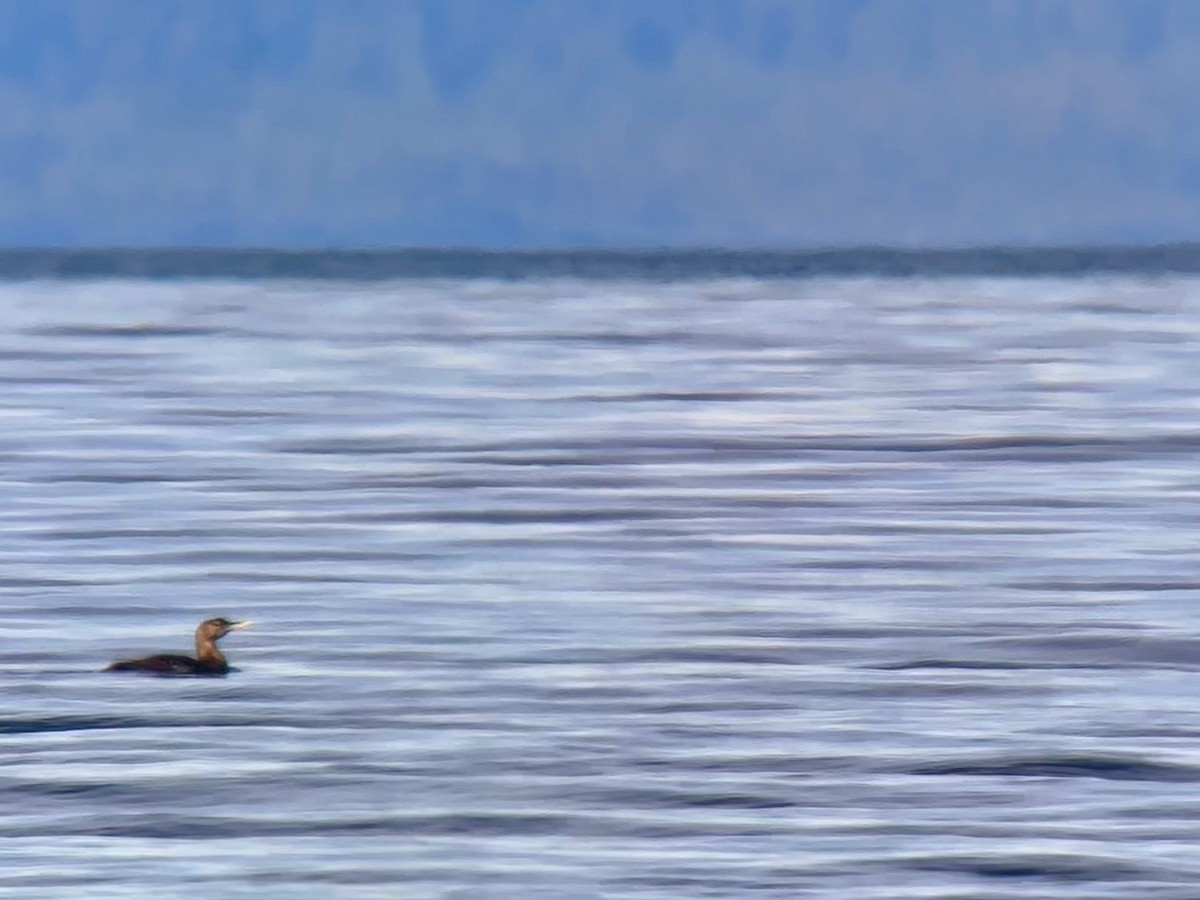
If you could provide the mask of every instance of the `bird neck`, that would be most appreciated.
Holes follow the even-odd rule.
[[[198,634],[195,641],[197,661],[211,665],[220,666],[228,665],[226,658],[216,645],[214,641]]]

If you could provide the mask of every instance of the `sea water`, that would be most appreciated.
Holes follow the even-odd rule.
[[[642,898],[1195,898],[1200,877],[1200,461],[1200,280],[1137,273],[1078,277],[444,277],[361,280],[26,280],[0,284],[0,898],[444,898],[448,900]],[[189,650],[194,625],[214,614],[256,622],[223,642],[235,670],[227,679],[152,678],[99,672],[114,657]]]

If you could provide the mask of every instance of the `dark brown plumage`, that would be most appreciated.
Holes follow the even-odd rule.
[[[227,659],[215,643],[230,631],[247,627],[252,623],[248,621],[235,622],[219,617],[203,621],[197,628],[195,634],[196,658],[172,654],[162,654],[136,659],[117,661],[109,665],[104,671],[139,671],[163,675],[202,676],[217,676],[226,674],[229,670]]]

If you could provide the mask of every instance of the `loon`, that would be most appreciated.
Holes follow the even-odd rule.
[[[163,675],[200,676],[223,676],[231,669],[226,658],[215,643],[230,631],[245,628],[253,623],[246,621],[231,621],[221,617],[204,620],[196,629],[195,636],[196,658],[172,654],[160,654],[137,659],[114,661],[104,671],[140,671]]]

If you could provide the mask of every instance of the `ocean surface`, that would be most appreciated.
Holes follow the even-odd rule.
[[[0,290],[0,898],[404,898],[408,900],[669,900],[719,898],[1196,900],[1200,876],[1200,279],[1154,272],[1025,277],[748,277],[700,271],[606,276],[330,278],[9,278]],[[223,679],[170,679],[99,671],[114,657],[189,649],[194,625],[212,614],[256,621],[223,642],[236,671]]]

